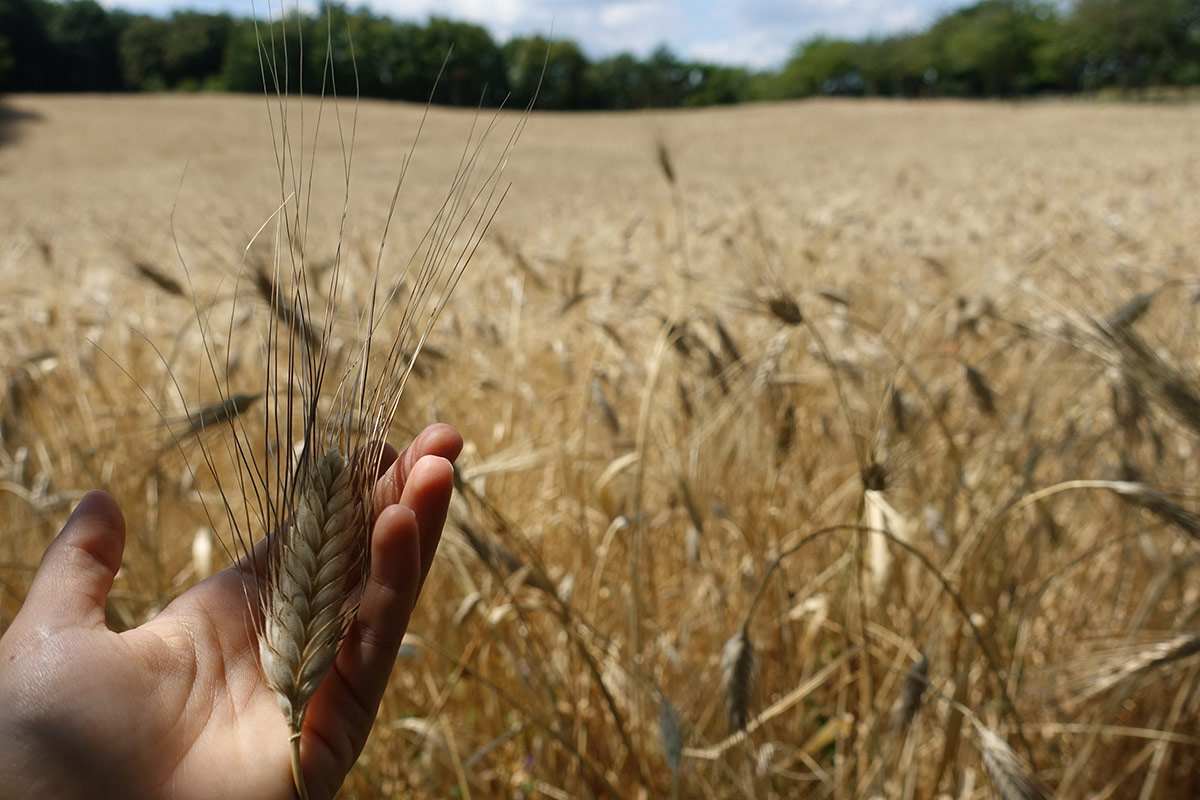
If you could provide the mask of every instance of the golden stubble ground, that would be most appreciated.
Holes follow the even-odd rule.
[[[1134,330],[1195,389],[1200,107],[1077,104],[812,102],[695,111],[613,114],[534,114],[505,175],[513,186],[430,343],[395,430],[396,443],[433,418],[458,425],[466,439],[462,494],[374,733],[345,796],[987,796],[977,736],[947,702],[927,695],[906,736],[893,731],[893,713],[909,665],[926,652],[931,684],[1034,759],[1032,769],[1064,797],[1190,796],[1199,769],[1198,663],[1190,658],[1135,670],[1151,646],[1197,628],[1196,435],[1166,395],[1124,363],[1094,324],[1140,293],[1155,293]],[[18,609],[33,567],[74,501],[103,486],[123,503],[132,531],[110,622],[136,625],[196,580],[192,538],[207,523],[193,482],[150,400],[178,425],[187,412],[171,390],[164,358],[186,391],[196,384],[201,342],[191,299],[169,293],[139,274],[136,263],[184,280],[176,247],[227,322],[244,247],[280,200],[266,101],[251,96],[7,97],[0,131],[0,629]],[[364,101],[357,106],[345,252],[350,275],[372,260],[403,156],[424,108]],[[404,263],[442,200],[472,124],[473,111],[431,110],[399,203],[384,265]],[[344,194],[338,117],[348,138],[355,105],[324,103],[317,154],[301,149],[299,116],[289,119],[297,155],[314,164],[308,262],[332,258]],[[759,668],[752,671],[745,739],[728,741],[723,644],[746,625]],[[1172,502],[1175,519],[1101,488],[1040,490],[1073,480],[1135,478]],[[253,351],[265,308],[249,297],[237,324],[213,333],[219,352]],[[882,525],[917,552],[852,527],[804,538],[829,526]],[[668,704],[684,751],[674,757],[659,725]],[[303,141],[310,142],[317,106],[305,106]]]

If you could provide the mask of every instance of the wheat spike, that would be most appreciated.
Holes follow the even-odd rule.
[[[1149,309],[1154,298],[1154,294],[1142,293],[1134,296],[1105,320],[1105,325],[1114,331],[1131,326],[1139,320]]]
[[[257,393],[240,393],[232,394],[215,403],[203,406],[188,415],[188,427],[182,436],[190,436],[202,434],[209,428],[214,428],[226,423],[230,423],[240,415],[247,411],[263,395]]]
[[[785,293],[781,292],[767,299],[767,308],[771,314],[789,326],[798,325],[804,323],[804,317],[796,301]]]
[[[873,599],[881,601],[890,584],[893,558],[888,540],[893,538],[902,542],[909,542],[909,523],[887,500],[882,490],[869,488],[864,491],[863,510],[864,525],[867,530],[867,555]],[[881,486],[882,482],[876,483],[865,477],[869,485]]]
[[[794,444],[797,425],[797,410],[795,402],[790,402],[786,408],[776,428],[775,454],[777,462],[782,462]]]
[[[589,388],[592,402],[600,412],[601,416],[611,433],[619,435],[621,428],[619,417],[605,395],[602,385],[594,375],[589,383]]]
[[[770,774],[774,759],[778,748],[774,742],[765,742],[758,750],[755,756],[755,773],[758,778],[762,779],[767,778]]]
[[[1140,387],[1126,370],[1113,366],[1105,370],[1110,389],[1112,412],[1125,437],[1131,441],[1137,441],[1140,437],[1139,423],[1145,417],[1147,409],[1146,399]]]
[[[694,414],[694,407],[692,403],[688,387],[681,378],[677,382],[677,388],[679,395],[682,408],[687,419],[693,418]]]
[[[659,704],[660,708],[659,723],[664,757],[672,776],[672,796],[677,796],[678,792],[679,773],[682,753],[682,740],[676,712],[665,696],[660,698]]]
[[[1175,526],[1191,536],[1200,538],[1200,517],[1184,508],[1174,503],[1162,492],[1140,481],[1115,481],[1113,485],[1113,492],[1122,499],[1132,504],[1146,509],[1167,523]]]
[[[908,411],[905,405],[905,398],[898,388],[893,388],[889,401],[889,410],[891,414],[893,425],[897,433],[903,434],[907,433],[909,428]]]
[[[983,764],[991,779],[996,792],[1002,800],[1047,800],[1049,795],[1045,788],[1033,777],[1026,772],[1019,758],[1009,745],[995,733],[979,724],[975,726],[979,737]]]
[[[1200,652],[1200,634],[1188,633],[1149,646],[1138,653],[1104,669],[1085,693],[1084,697],[1089,698],[1104,692],[1127,679],[1144,674],[1160,666],[1192,656]]]
[[[455,627],[461,627],[476,608],[484,608],[481,592],[475,591],[462,598],[452,618]]]
[[[150,262],[135,258],[133,265],[138,274],[150,281],[166,293],[177,296],[185,296],[184,288],[177,280],[164,272]]]
[[[928,661],[926,655],[922,653],[920,659],[911,666],[903,685],[901,695],[893,721],[893,731],[898,733],[908,728],[920,707],[922,697],[928,685]]]
[[[741,363],[742,359],[740,349],[736,342],[722,323],[719,317],[714,316],[714,327],[720,340],[721,350],[730,364],[736,364]]]
[[[980,371],[973,366],[965,365],[965,374],[969,389],[981,412],[988,416],[994,416],[996,412],[995,394]]]
[[[685,535],[685,553],[686,563],[690,565],[694,565],[700,562],[701,553],[700,549],[702,536],[701,531],[697,526],[689,522],[686,528]]]
[[[302,473],[298,482],[295,513],[273,542],[263,601],[264,620],[258,640],[264,675],[289,725],[294,776],[302,798],[305,793],[299,765],[300,736],[307,707],[320,682],[332,664],[351,610],[349,603],[363,577],[362,560],[367,532],[365,504],[356,471],[335,447],[331,447]]]
[[[721,666],[726,697],[726,706],[731,729],[736,732],[745,728],[749,721],[751,701],[752,686],[758,663],[757,656],[747,631],[744,627],[727,641],[723,648]]]
[[[1195,433],[1200,433],[1200,398],[1190,380],[1176,364],[1161,356],[1144,341],[1127,323],[1116,328],[1101,326],[1101,331],[1123,368],[1179,422]]]
[[[676,182],[676,175],[669,149],[665,141],[660,137],[656,143],[656,154],[659,166],[668,183],[674,186]]]

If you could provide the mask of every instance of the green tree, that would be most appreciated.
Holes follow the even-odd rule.
[[[396,97],[387,65],[388,59],[395,51],[391,41],[397,28],[416,28],[412,25],[395,23],[385,17],[375,17],[365,6],[351,12],[341,3],[323,3],[316,14],[303,20],[304,39],[305,91],[311,93],[335,94],[342,96]]]
[[[44,0],[0,0],[0,34],[7,39],[7,58],[9,67],[0,85],[0,89],[19,91],[50,91],[57,88],[57,67],[47,28],[50,18],[58,9]]]
[[[924,34],[913,34],[880,39],[867,40],[856,49],[854,60],[856,68],[862,80],[865,95],[916,97],[930,93],[936,80],[936,59],[931,50],[929,37]]]
[[[1081,88],[1083,60],[1071,27],[1067,19],[1055,14],[1045,20],[1039,31],[1038,40],[1032,52],[1032,73],[1035,87],[1048,91],[1063,92],[1075,92]]]
[[[507,69],[507,80],[511,97],[509,102],[518,107],[526,105],[532,98],[540,83],[537,106],[544,109],[577,109],[585,107],[589,101],[587,80],[588,72],[588,61],[574,41],[551,41],[541,36],[511,39],[500,50]]]
[[[685,106],[692,107],[740,103],[751,99],[753,74],[744,68],[728,67],[719,65],[698,63],[689,65],[686,70],[688,89],[683,102]]]
[[[444,62],[445,67],[434,98],[438,102],[458,106],[474,106],[480,103],[494,104],[503,100],[508,92],[506,69],[500,50],[486,29],[479,26],[432,16],[425,28],[419,29],[417,55],[418,81],[424,83],[426,91]]]
[[[587,79],[591,94],[595,99],[593,105],[598,108],[622,110],[639,107],[642,82],[642,70],[636,57],[629,53],[621,54],[594,62],[589,67]]]
[[[48,20],[47,31],[50,47],[54,55],[54,89],[76,91],[114,91],[122,88],[117,53],[118,32],[103,7],[92,0],[74,0],[55,8]]]
[[[126,88],[143,91],[160,91],[168,87],[164,62],[163,44],[167,31],[167,23],[163,20],[148,16],[139,16],[131,21],[122,31],[118,41],[118,53],[123,83]]]
[[[389,20],[380,20],[374,24],[375,36],[371,43],[376,60],[372,62],[374,74],[381,88],[380,96],[418,102],[428,100],[434,82],[446,53],[435,59],[426,57],[420,50],[424,47],[422,28],[414,23],[394,23]]]
[[[231,18],[226,14],[213,15],[185,11],[172,14],[167,23],[161,40],[162,62],[162,71],[167,84],[173,87],[185,86],[198,86],[218,75],[221,71],[223,59],[233,24]]]
[[[364,96],[393,98],[397,96],[392,91],[388,62],[394,30],[398,25],[387,18],[377,18],[365,7],[350,11],[340,4],[325,5],[313,23],[314,34],[322,41],[310,43],[310,52],[321,59],[322,77],[327,83],[326,92],[346,96],[357,93]]]
[[[7,35],[0,31],[0,90],[7,86],[14,64],[12,49],[12,45]]]
[[[310,56],[303,45],[305,20],[293,13],[279,20],[268,22],[242,19],[235,22],[230,31],[221,65],[220,82],[226,90],[240,92],[296,93],[319,88],[319,77],[315,82],[304,60]]]
[[[688,91],[689,69],[664,45],[660,45],[646,60],[640,60],[631,54],[625,53],[593,63],[590,70],[588,79],[598,107],[620,109],[680,106]]]
[[[861,76],[857,73],[855,58],[856,44],[850,41],[817,36],[801,44],[792,58],[787,62],[776,83],[776,95],[782,98],[804,97],[822,93],[831,94],[860,93],[862,86]]]
[[[651,54],[645,63],[650,100],[645,105],[652,106],[675,107],[681,106],[690,86],[691,70],[677,58],[667,45],[661,44]]]
[[[1077,0],[1071,19],[1084,65],[1085,87],[1093,88],[1106,85],[1134,88],[1156,83],[1192,82],[1200,78],[1200,4],[1193,0]]]
[[[929,33],[935,54],[939,88],[945,93],[975,96],[1017,95],[1039,87],[1034,55],[1058,22],[1052,5],[1021,0],[984,0],[953,12],[936,22]]]

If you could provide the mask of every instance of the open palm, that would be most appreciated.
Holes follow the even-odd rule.
[[[242,573],[232,567],[191,588],[144,626],[118,634],[105,627],[104,602],[120,563],[124,544],[124,521],[115,500],[100,491],[86,495],[43,559],[22,610],[0,642],[0,783],[5,797],[60,797],[287,798],[293,796],[287,725],[260,671],[256,644],[247,612]],[[437,424],[427,429],[388,467],[376,486],[371,569],[358,612],[333,666],[310,703],[302,738],[302,766],[311,797],[332,798],[364,745],[414,605],[440,538],[452,490],[451,462],[463,445],[454,428]]]

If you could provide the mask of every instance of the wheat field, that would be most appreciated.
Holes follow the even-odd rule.
[[[1200,107],[1038,103],[815,102],[622,115],[533,113],[506,171],[506,200],[428,343],[392,430],[398,446],[434,419],[455,424],[466,440],[451,521],[367,747],[343,789],[344,797],[1029,797],[1005,765],[1069,798],[1184,797],[1200,793],[1199,475]],[[176,96],[7,97],[0,141],[0,631],[18,610],[41,553],[84,491],[105,487],[123,504],[130,534],[107,612],[116,630],[139,624],[227,558],[201,502],[212,489],[186,467],[195,450],[172,445],[204,394],[193,293],[228,315],[247,245],[279,203],[271,130],[262,97]],[[401,104],[326,100],[313,167],[307,260],[317,268],[336,251],[345,167],[333,120],[357,117],[345,249],[350,275],[372,263],[400,164],[425,109]],[[475,112],[433,108],[399,200],[386,255],[399,263],[417,246],[459,160]],[[246,297],[211,345],[236,357],[258,350],[252,321],[270,310]]]

